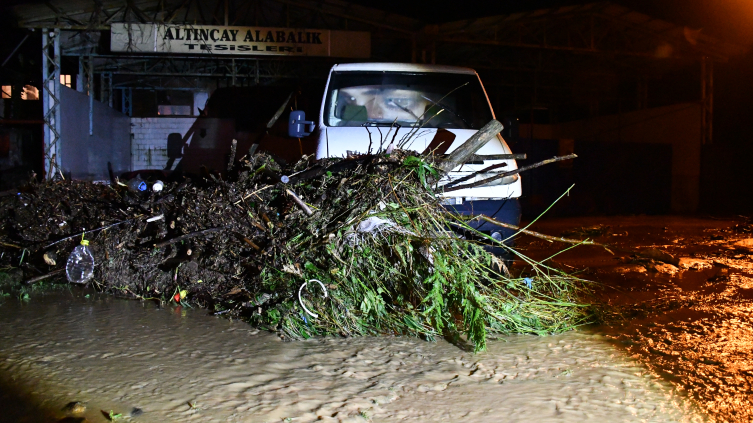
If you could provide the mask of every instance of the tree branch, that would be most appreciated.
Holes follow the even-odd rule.
[[[445,192],[449,192],[484,185],[499,179],[539,167],[551,163],[577,158],[577,154],[570,154],[570,155],[548,159],[534,164],[506,172],[502,172],[494,176],[468,184],[451,187],[443,190]]]

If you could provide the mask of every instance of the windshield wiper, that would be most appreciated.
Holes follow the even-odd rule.
[[[429,98],[423,95],[420,96],[434,105],[439,107],[450,112],[465,123],[467,127],[468,128],[472,128],[472,126],[467,120],[452,109],[440,102],[436,102]]]
[[[420,120],[420,117],[418,116],[409,109],[396,103],[395,101],[391,100],[390,99],[390,103],[402,110],[408,113],[413,116],[416,120],[416,121]]]
[[[363,123],[359,126],[366,127],[395,127],[399,129],[403,126],[398,123],[394,122],[384,122],[368,121]]]

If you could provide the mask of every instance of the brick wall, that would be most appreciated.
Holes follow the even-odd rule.
[[[180,133],[183,137],[194,123],[197,118],[181,117],[170,118],[166,117],[159,117],[155,118],[131,118],[131,132],[132,136],[131,147],[131,170],[148,169],[164,169],[167,161],[167,138],[170,133]]]

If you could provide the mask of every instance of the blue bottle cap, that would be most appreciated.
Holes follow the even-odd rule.
[[[143,181],[138,184],[137,189],[140,191],[145,191],[147,188],[147,184]]]

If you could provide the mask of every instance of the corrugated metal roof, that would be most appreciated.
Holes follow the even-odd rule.
[[[601,2],[469,19],[433,25],[397,14],[338,0],[305,1],[301,0],[229,0],[228,25],[324,28],[376,31],[390,31],[402,33],[401,37],[417,36],[421,39],[452,43],[478,44],[602,53],[617,53],[626,55],[688,58],[706,56],[722,59],[744,53],[744,48],[632,10],[610,2]],[[15,10],[20,26],[39,28],[59,27],[74,29],[108,29],[111,22],[160,22],[206,24],[224,24],[224,0],[49,0],[43,3],[34,3],[17,6]]]
[[[586,52],[618,53],[662,57],[668,50],[657,54],[657,47],[668,45],[673,47],[668,57],[708,56],[722,59],[745,52],[743,47],[722,41],[692,30],[692,39],[688,38],[688,30],[684,27],[637,12],[623,6],[609,2],[599,2],[580,5],[560,7],[449,22],[438,25],[438,33],[443,35],[446,41],[451,41],[485,44],[496,44],[508,46],[535,47]],[[590,38],[585,40],[573,39],[579,30]]]
[[[99,9],[96,0],[49,0],[43,3],[34,3],[15,6],[14,11],[20,26],[25,27],[43,28],[55,26],[81,30],[86,27],[107,28],[110,22],[164,22],[179,23],[188,22],[196,24],[224,24],[224,0],[101,0]],[[228,25],[310,27],[311,23],[326,24],[321,14],[334,18],[346,19],[355,27],[363,25],[388,29],[406,33],[420,30],[424,26],[421,21],[396,14],[339,0],[302,1],[294,0],[229,0]]]

